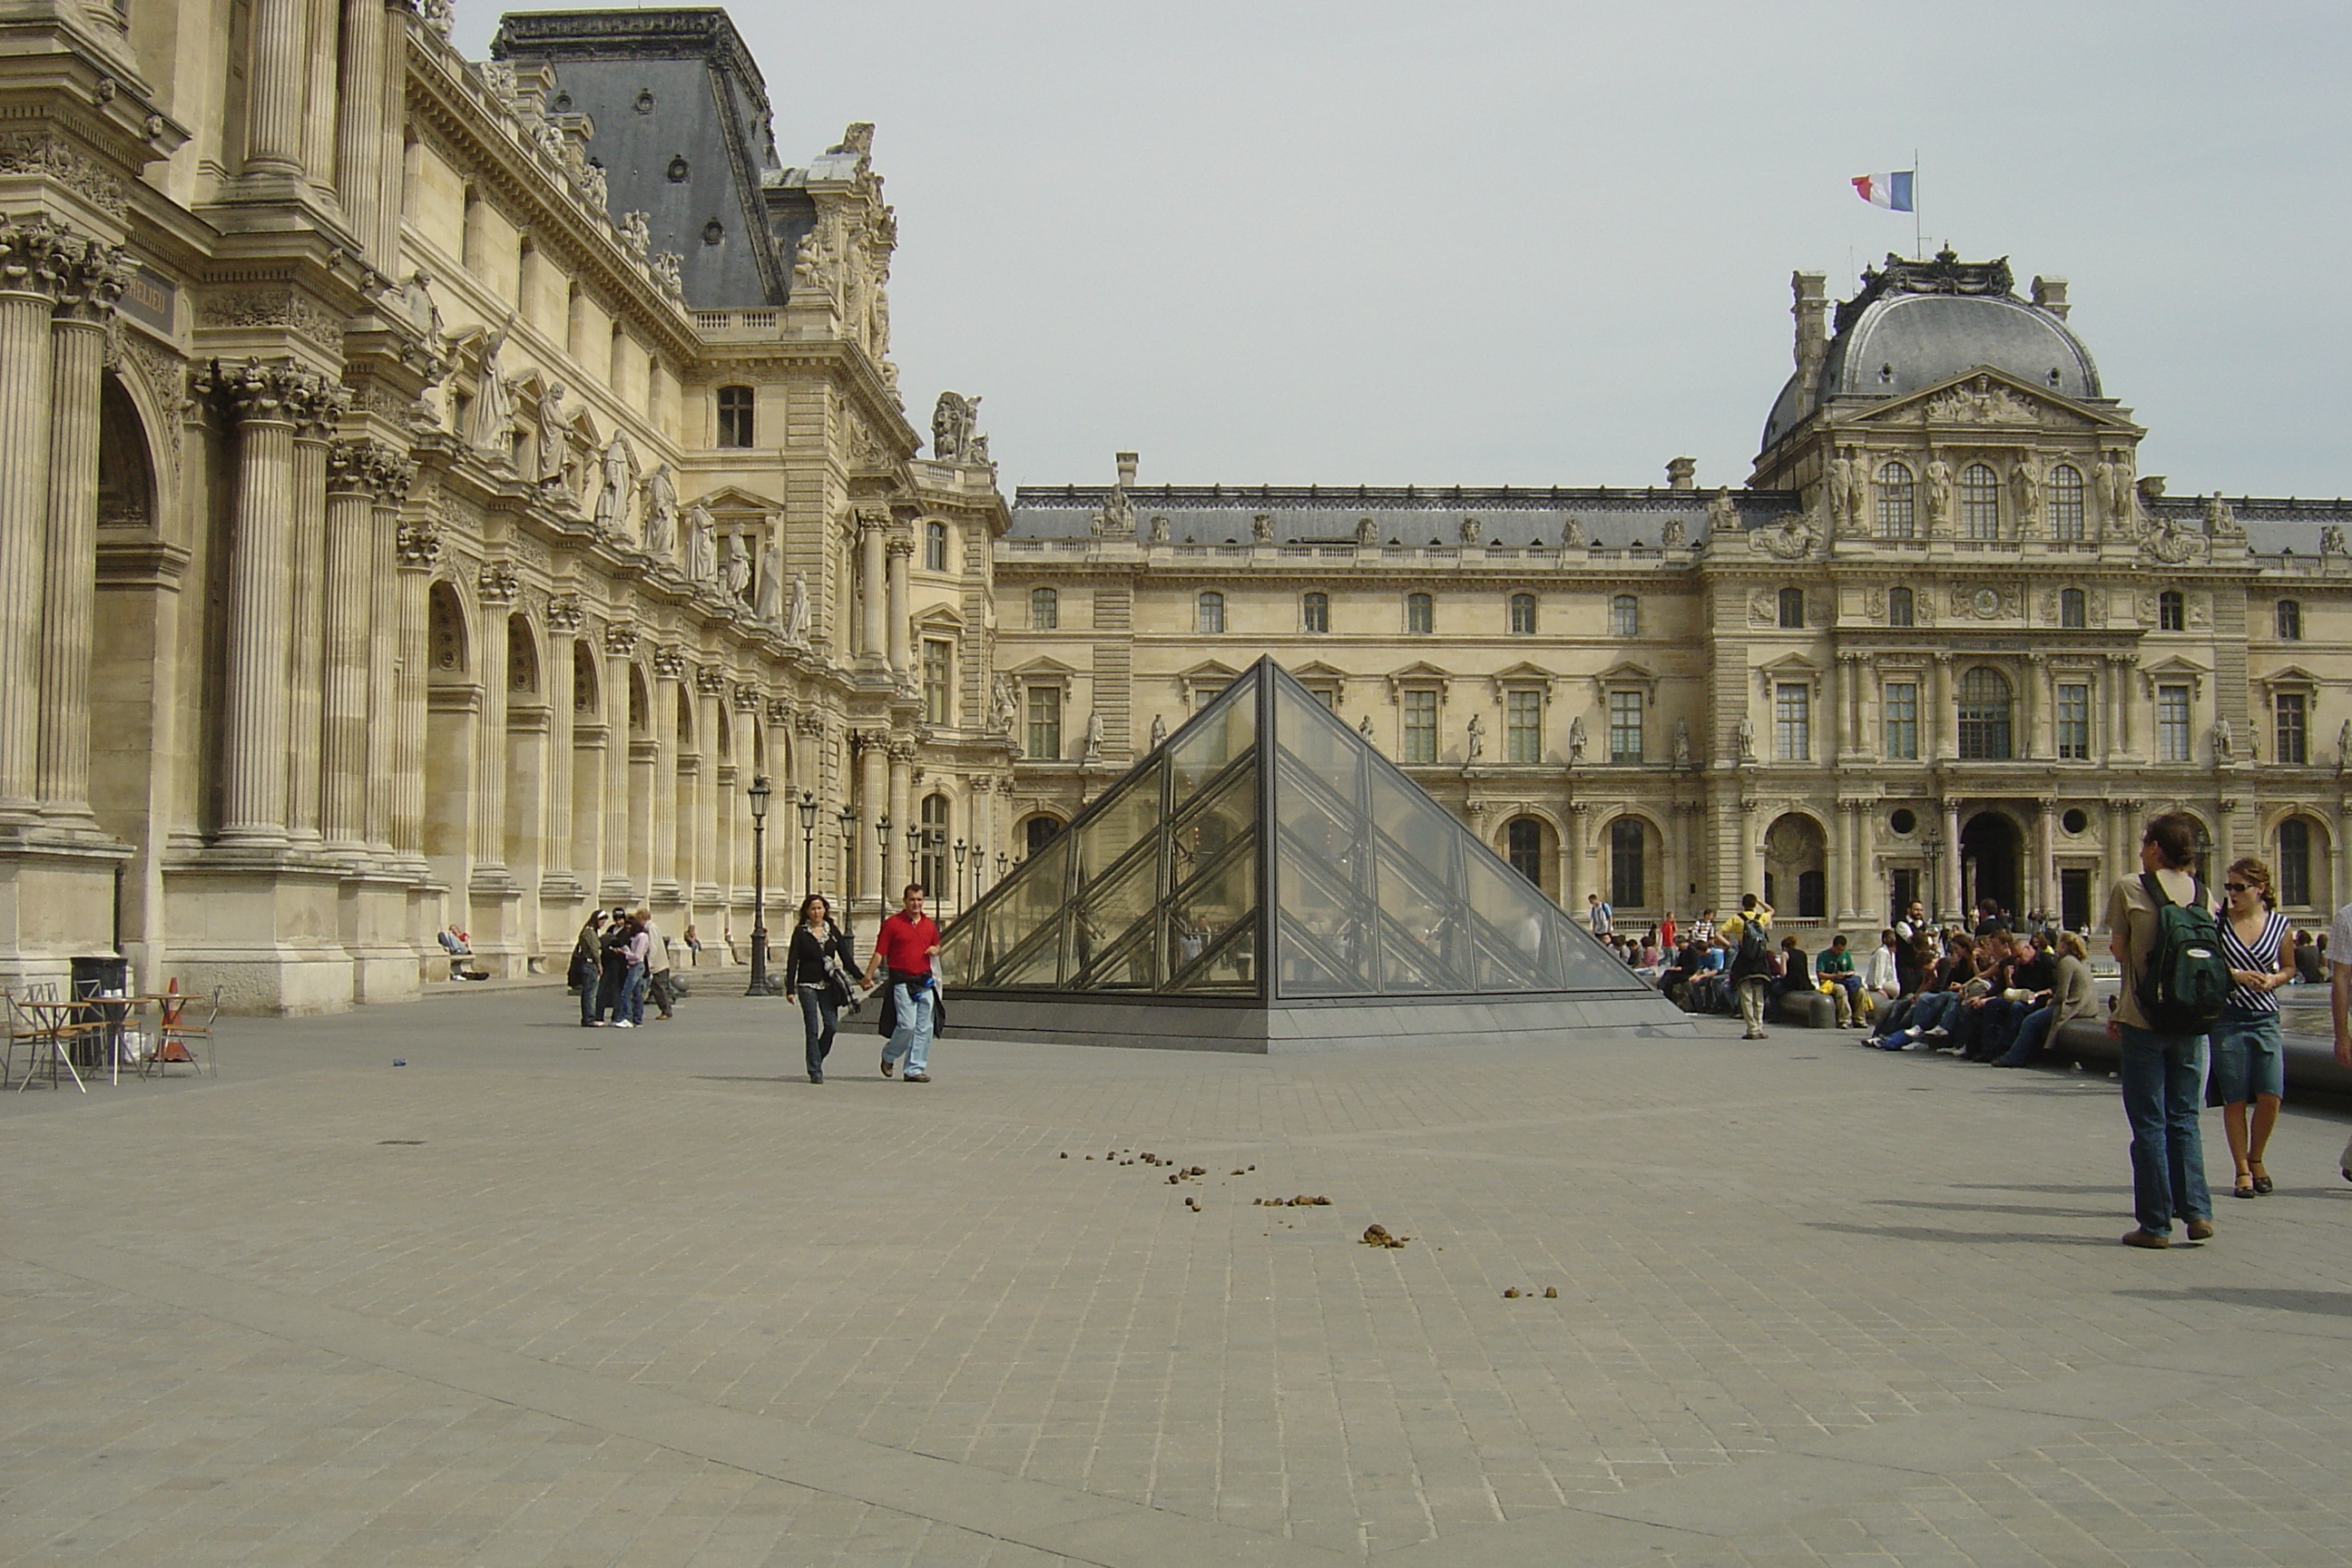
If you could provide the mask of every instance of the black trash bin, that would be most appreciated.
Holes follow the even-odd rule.
[[[99,1009],[110,1027],[76,1037],[71,1052],[76,1068],[102,1070],[119,1045],[122,1027],[129,1012],[128,959],[116,955],[81,955],[70,959],[72,995],[78,999],[110,993],[124,996],[126,1000]]]

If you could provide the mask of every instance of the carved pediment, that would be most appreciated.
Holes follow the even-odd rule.
[[[2096,426],[2132,430],[2137,427],[2110,411],[2092,407],[1997,370],[1979,368],[1872,408],[1853,420],[1855,424],[1917,426],[1923,418],[1930,425],[1963,426],[1994,432],[2041,429],[2075,429]]]

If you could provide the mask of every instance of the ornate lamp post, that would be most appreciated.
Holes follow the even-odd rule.
[[[804,790],[797,807],[803,830],[804,845],[804,858],[803,898],[814,891],[813,847],[814,829],[819,809],[812,792]]]
[[[835,819],[839,826],[843,849],[843,892],[845,903],[845,927],[846,922],[847,908],[855,896],[855,836],[857,821],[854,812],[845,803]]]
[[[1921,845],[1927,865],[1929,882],[1926,900],[1931,924],[1937,921],[1940,889],[1938,868],[1945,847],[1940,834],[1931,830],[1922,837]]]
[[[2201,824],[2198,829],[2196,840],[2197,863],[2195,875],[2198,880],[2210,888],[2211,881],[2210,871],[2210,857],[2212,842],[2207,830]]]
[[[1003,879],[1011,863],[1008,855],[1000,849],[996,857],[996,864],[999,880]]]
[[[908,826],[906,830],[908,860],[907,879],[910,881],[925,880],[919,868],[921,849],[926,840],[926,835],[919,824]]]
[[[764,923],[764,822],[772,792],[768,778],[764,774],[756,776],[747,792],[753,823],[754,844],[755,908],[751,935],[751,974],[747,995],[767,994],[766,951],[767,934]]]
[[[887,883],[887,854],[891,837],[891,822],[886,812],[878,818],[876,827],[883,858],[880,875]],[[888,912],[888,896],[887,888],[877,889],[878,910],[885,915]]]
[[[957,903],[960,911],[965,901],[965,865],[967,855],[966,841],[960,837],[953,841],[952,852],[955,866]]]

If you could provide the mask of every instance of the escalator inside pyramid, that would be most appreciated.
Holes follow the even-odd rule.
[[[955,922],[943,938],[942,962],[957,1030],[990,1037],[1251,1050],[1597,1027],[1687,1028],[1679,1014],[1424,792],[1267,658],[1241,676]]]

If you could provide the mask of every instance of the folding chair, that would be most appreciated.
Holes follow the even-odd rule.
[[[29,1043],[26,1077],[16,1086],[20,1093],[33,1082],[44,1056],[48,1060],[50,1087],[58,1088],[58,1068],[62,1066],[79,1091],[87,1094],[87,1088],[71,1060],[68,1044],[87,1027],[67,1023],[62,1016],[50,1016],[40,1010],[27,1010],[26,1002],[44,999],[30,994],[21,999],[10,994],[0,993],[5,1000],[8,1030],[7,1066],[12,1067],[15,1042],[21,1037]],[[47,987],[27,988],[37,992]]]
[[[138,1063],[141,1075],[166,1076],[169,1064],[190,1064],[199,1075],[209,1070],[216,1077],[217,1065],[213,1047],[215,1026],[221,1002],[221,992],[217,987],[208,995],[190,994],[177,999],[176,1008],[167,1003],[159,1008],[152,1049]]]

